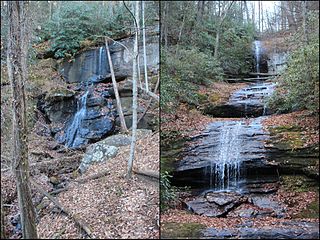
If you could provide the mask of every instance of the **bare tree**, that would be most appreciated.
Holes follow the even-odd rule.
[[[116,99],[117,105],[117,110],[119,115],[121,126],[121,131],[123,132],[127,132],[128,130],[125,121],[124,115],[122,109],[121,102],[118,90],[117,83],[115,77],[112,60],[111,57],[108,44],[108,40],[109,39],[105,38],[105,43],[107,54],[107,56],[109,63],[111,74],[112,81]]]
[[[27,69],[28,38],[29,39],[27,26],[28,22],[28,1],[8,1],[8,18],[9,22],[8,39],[7,65],[8,69],[8,74],[11,84],[13,99],[12,105],[13,109],[13,146],[12,167],[15,175],[17,187],[18,199],[22,229],[23,238],[36,239],[37,235],[35,219],[35,210],[32,201],[29,183],[28,143],[26,113],[26,103],[25,84],[28,78]]]
[[[6,238],[5,234],[4,221],[4,212],[2,200],[2,196],[0,196],[1,206],[1,230],[0,228],[1,233],[0,236],[1,234],[1,239],[5,239]]]
[[[133,113],[132,118],[132,137],[130,151],[130,155],[128,161],[128,167],[127,178],[131,178],[134,158],[135,148],[136,142],[137,122],[137,80],[138,76],[137,71],[137,60],[139,56],[138,53],[138,26],[137,22],[139,19],[139,1],[135,1],[135,3],[134,24],[136,28],[134,44],[134,51],[133,56],[134,54],[133,63],[133,86],[132,84],[133,90],[133,100],[132,109]]]
[[[148,81],[147,64],[146,47],[146,43],[145,30],[145,3],[146,2],[142,1],[142,20],[143,36],[143,46],[144,62],[144,67],[145,83],[145,88],[148,93],[149,91]]]
[[[234,2],[233,0],[229,5],[226,5],[222,15],[218,24],[217,29],[215,45],[214,54],[214,58],[218,58],[218,53],[220,34],[222,25],[226,17],[229,10]],[[220,12],[220,1],[219,3],[219,14]]]

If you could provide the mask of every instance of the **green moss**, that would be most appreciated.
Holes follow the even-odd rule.
[[[208,100],[208,96],[206,94],[198,93],[196,94],[199,104],[203,104]]]
[[[185,144],[186,141],[187,140],[178,135],[172,134],[177,138],[168,137],[167,139],[167,134],[163,135],[162,134],[161,143],[161,156],[160,160],[161,168],[161,172],[165,172],[166,171],[170,173],[174,170],[174,165],[180,154]]]
[[[204,225],[197,223],[175,223],[169,222],[171,223],[163,223],[161,227],[161,238],[164,239],[196,239],[201,237],[202,236],[201,231],[202,230],[206,228]]]
[[[283,126],[271,127],[268,129],[270,133],[271,138],[273,139],[272,142],[276,148],[284,150],[292,150],[304,148],[305,142],[305,141],[302,137],[301,133],[302,129],[298,126],[282,125]]]
[[[281,177],[281,184],[285,189],[289,191],[300,192],[314,191],[318,191],[319,187],[317,183],[314,180],[307,177],[303,175],[284,175],[282,176]]]
[[[220,101],[221,99],[221,98],[220,94],[216,93],[212,93],[209,97],[209,102],[212,103],[216,103]]]
[[[316,200],[309,204],[305,210],[304,210],[296,216],[294,217],[297,218],[319,218],[319,196],[318,194]]]

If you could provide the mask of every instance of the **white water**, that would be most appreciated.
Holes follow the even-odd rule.
[[[79,129],[80,129],[81,122],[82,122],[86,114],[87,110],[86,105],[87,101],[87,97],[89,92],[88,89],[83,96],[82,96],[78,102],[77,109],[77,111],[70,126],[68,128],[66,134],[66,146],[69,147],[73,147],[78,130]]]
[[[102,62],[103,52],[103,48],[102,45],[99,49],[99,57],[98,70],[98,74],[100,71],[101,73],[103,68],[102,64],[103,60]]]
[[[261,42],[257,40],[255,40],[254,43],[255,61],[256,59],[256,72],[259,73],[260,73],[260,64],[261,48]],[[259,75],[256,77],[259,78]]]
[[[242,144],[240,135],[243,133],[244,129],[241,121],[232,121],[228,122],[225,122],[220,133],[218,142],[219,140],[218,150],[219,148],[218,157],[217,161],[211,161],[210,166],[210,188],[214,188],[216,190],[227,190],[230,188],[237,188],[240,177],[240,173],[241,161],[240,163],[239,158],[242,148]]]

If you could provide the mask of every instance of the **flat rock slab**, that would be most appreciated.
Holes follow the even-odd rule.
[[[186,206],[187,204],[188,209],[192,211],[197,214],[206,216],[211,217],[220,217],[224,216],[230,211],[237,206],[245,202],[247,202],[248,199],[245,197],[235,193],[208,193],[204,196],[200,196],[195,199],[196,200],[185,202]],[[223,199],[225,195],[226,197],[227,198]]]
[[[250,227],[244,225],[237,228],[223,229],[209,228],[202,230],[201,234],[201,238],[204,239],[241,239],[319,239],[319,223],[314,222],[296,221],[292,221],[288,220],[288,222],[285,222],[278,226],[273,226],[261,227],[257,228],[249,226]]]
[[[240,194],[232,193],[224,193],[210,192],[205,195],[206,200],[210,203],[214,203],[220,206],[223,206],[231,203],[234,202],[238,201],[241,196]]]

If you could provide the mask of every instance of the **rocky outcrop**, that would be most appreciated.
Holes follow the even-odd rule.
[[[76,100],[75,98],[76,92],[66,89],[53,89],[52,91],[48,92],[40,97],[38,107],[41,111],[45,113],[50,122],[59,123],[63,123],[64,121],[72,116],[76,110]]]
[[[228,239],[232,238],[249,239],[319,239],[319,223],[315,222],[309,222],[301,220],[294,221],[288,220],[277,224],[271,228],[270,226],[258,227],[253,227],[253,222],[249,221],[245,222],[244,224],[240,224],[237,228],[227,228],[223,229],[209,228],[202,230],[201,235],[201,239]]]
[[[274,200],[272,195],[268,194],[242,194],[234,192],[218,192],[206,191],[202,196],[197,196],[194,200],[185,202],[188,209],[197,214],[206,216],[211,217],[243,217],[252,218],[270,216],[280,218],[285,216],[285,207],[278,202]]]
[[[210,217],[219,217],[226,216],[228,213],[230,211],[240,204],[247,202],[247,198],[239,194],[235,193],[219,193],[211,192],[199,197],[192,201],[185,202],[189,210],[190,210],[197,214]]]
[[[60,65],[60,71],[67,83],[81,83],[79,82],[88,83],[111,82],[110,70],[104,45],[101,46],[101,47],[85,51],[77,55],[73,62],[65,61]],[[132,75],[132,62],[133,42],[133,37],[120,40],[120,43],[127,47],[127,50],[121,45],[117,43],[110,44],[110,52],[114,69],[116,79],[119,81],[123,80],[127,77]],[[157,34],[147,33],[146,41],[147,63],[148,70],[151,74],[155,74],[158,72],[159,64],[159,38]],[[142,45],[139,48],[139,53],[140,62],[143,63],[143,50]],[[141,63],[141,72],[144,72],[143,66]]]
[[[275,85],[272,83],[256,83],[237,91],[232,95],[228,103],[221,105],[210,105],[205,109],[205,113],[212,116],[217,117],[256,117],[269,114],[271,113],[269,109],[266,108],[266,104],[267,98],[272,94]]]

